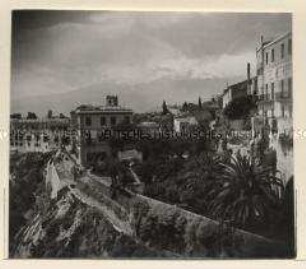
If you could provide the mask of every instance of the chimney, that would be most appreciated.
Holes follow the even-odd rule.
[[[263,35],[260,35],[260,44],[262,47],[264,40],[264,39]]]
[[[250,68],[251,70],[250,63],[247,63],[247,78],[248,82],[250,82],[251,76],[250,72],[251,72]]]
[[[247,94],[249,94],[250,96],[251,92],[251,73],[250,75],[251,70],[250,63],[247,63]]]

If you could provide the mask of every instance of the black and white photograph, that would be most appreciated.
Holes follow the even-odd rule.
[[[270,259],[292,259],[296,257],[296,249],[293,140],[293,42],[291,13],[134,11],[78,10],[13,10],[11,16],[11,67],[9,137],[9,259],[16,259]]]

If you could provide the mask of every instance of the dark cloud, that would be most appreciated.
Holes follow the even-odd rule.
[[[246,62],[251,61],[254,65],[255,49],[261,33],[268,37],[277,35],[291,29],[291,15],[287,13],[214,13],[142,12],[54,11],[41,10],[37,11],[29,11],[22,10],[12,12],[12,90],[13,96],[39,95],[53,93],[62,93],[88,85],[109,82],[133,85],[152,82],[160,79],[172,81],[221,78],[230,80],[230,77],[245,76],[245,70]],[[169,88],[176,84],[171,82]]]
[[[20,31],[25,30],[41,28],[48,27],[61,23],[67,22],[78,23],[89,23],[88,15],[97,12],[89,11],[62,10],[14,10],[12,13],[12,21],[13,29]],[[101,11],[100,14],[102,15],[108,11]]]
[[[198,13],[186,21],[180,21],[174,25],[165,25],[161,28],[147,29],[151,34],[158,36],[165,41],[178,48],[189,57],[202,57],[206,55],[223,54],[235,54],[244,51],[255,50],[261,34],[268,37],[274,36],[282,33],[291,30],[291,13],[218,13],[202,14]]]

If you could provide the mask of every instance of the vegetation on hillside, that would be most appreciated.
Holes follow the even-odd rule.
[[[44,191],[44,176],[43,174],[46,163],[49,159],[52,153],[27,153],[23,154],[17,153],[10,155],[10,177],[9,186],[10,190],[9,207],[9,233],[10,239],[13,239],[16,234],[27,221],[27,219],[31,218],[31,212],[34,206],[37,194]]]
[[[241,228],[277,239],[283,238],[282,233],[286,232],[287,227],[281,227],[277,224],[282,218],[287,218],[282,210],[284,206],[284,186],[281,180],[275,176],[275,166],[265,158],[261,161],[239,156],[235,159],[226,155],[218,155],[213,150],[197,153],[192,152],[187,159],[171,156],[162,145],[162,150],[151,151],[142,164],[138,164],[135,168],[138,174],[145,183],[145,195],[169,203],[174,204],[191,211],[220,221],[229,223],[235,227]]]
[[[253,97],[254,96],[242,96],[242,97],[234,99],[227,105],[223,111],[223,114],[230,120],[247,118],[254,109],[256,109],[256,102]]]

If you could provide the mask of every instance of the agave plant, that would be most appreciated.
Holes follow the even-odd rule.
[[[221,164],[222,169],[218,171],[219,174],[209,194],[210,199],[209,210],[212,216],[223,221],[229,221],[235,225],[242,226],[256,222],[264,222],[276,212],[283,199],[284,186],[282,181],[273,173],[273,167],[266,167],[252,161],[251,158],[244,156],[237,156],[236,158],[232,157],[231,163]]]

